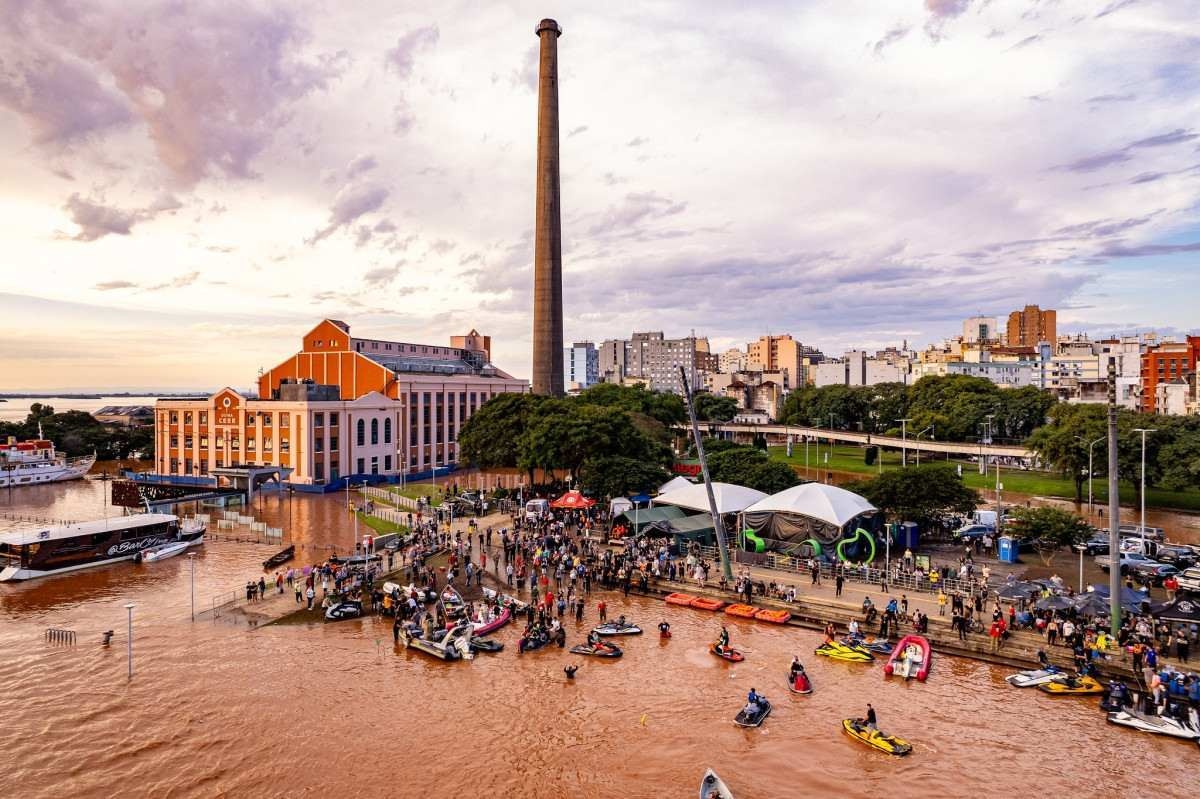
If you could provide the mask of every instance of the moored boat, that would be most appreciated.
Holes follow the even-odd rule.
[[[1200,722],[1195,708],[1184,708],[1181,713],[1182,717],[1167,715],[1155,715],[1147,714],[1133,708],[1122,709],[1107,713],[1107,720],[1111,723],[1136,729],[1141,731],[1188,740],[1200,741]]]
[[[873,662],[874,658],[872,652],[862,646],[835,641],[830,641],[824,643],[815,649],[815,654],[822,655],[834,659],[855,662]]]
[[[0,488],[15,487],[77,479],[84,477],[94,464],[96,455],[69,458],[56,452],[54,442],[41,438],[20,442],[9,436],[6,442],[0,443]]]
[[[622,623],[618,621],[607,622],[596,627],[591,630],[599,635],[606,636],[642,634],[641,628],[630,622]]]
[[[699,799],[734,799],[734,795],[717,774],[711,769],[707,769],[702,779],[699,792]]]
[[[280,551],[263,561],[262,565],[264,570],[270,570],[275,568],[290,560],[294,557],[295,549],[295,545],[293,544]]]
[[[191,545],[185,541],[177,541],[160,545],[143,550],[138,554],[143,562],[153,562],[166,559],[182,553]]]
[[[932,651],[929,641],[920,635],[907,635],[897,643],[888,661],[884,667],[884,671],[887,676],[897,675],[908,679],[915,676],[919,681],[925,681],[929,671]]]
[[[1061,669],[1055,666],[1049,666],[1042,669],[1022,671],[1008,676],[1004,679],[1011,685],[1020,688],[1036,687],[1049,682],[1065,680],[1067,676]]]

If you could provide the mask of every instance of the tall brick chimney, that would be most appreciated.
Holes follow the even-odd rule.
[[[543,19],[534,30],[540,41],[538,92],[537,169],[535,227],[533,354],[532,392],[536,394],[559,396],[564,393],[561,228],[557,56],[557,40],[563,31],[555,20]]]

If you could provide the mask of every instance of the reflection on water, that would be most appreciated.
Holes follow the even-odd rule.
[[[649,599],[608,597],[611,608],[653,629],[660,617],[670,619],[675,637],[664,643],[653,633],[620,640],[627,654],[616,661],[580,658],[554,648],[517,657],[515,627],[500,632],[506,651],[450,665],[392,646],[390,624],[374,620],[247,629],[206,621],[189,624],[191,569],[186,557],[153,564],[122,564],[34,582],[0,586],[0,735],[6,782],[20,796],[356,794],[387,796],[692,796],[704,767],[712,765],[741,797],[927,795],[992,795],[1036,786],[1045,795],[1074,794],[1082,786],[1139,787],[1148,794],[1179,795],[1191,774],[1196,747],[1107,725],[1094,700],[1058,699],[1004,685],[1004,671],[966,660],[938,657],[926,685],[885,680],[879,667],[833,662],[812,656],[818,635],[670,607]],[[278,523],[290,512],[309,549],[350,540],[352,529],[341,497],[264,498],[258,512]],[[270,546],[220,541],[201,546],[194,565],[197,604],[256,575]],[[867,700],[878,708],[881,726],[915,742],[914,755],[897,761],[851,741],[840,732],[840,718],[864,713]],[[731,722],[751,686],[771,697],[777,707],[762,729],[742,730]],[[815,694],[800,698],[786,692],[785,673],[792,654],[800,654],[814,682]],[[722,620],[748,661],[732,666],[706,653]],[[62,508],[95,500],[96,486],[80,483],[53,502],[31,494],[28,504]],[[134,681],[126,682],[125,602],[134,602]],[[42,640],[50,625],[79,631],[77,647],[53,647]],[[562,665],[582,662],[576,681],[564,680]],[[587,630],[568,621],[569,647]],[[111,649],[99,646],[102,631],[117,632]]]

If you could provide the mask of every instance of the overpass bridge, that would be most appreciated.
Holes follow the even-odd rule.
[[[1022,445],[1005,445],[940,441],[924,439],[919,440],[868,433],[805,426],[780,424],[714,423],[701,423],[710,436],[725,438],[752,438],[756,435],[763,435],[769,444],[786,444],[789,437],[795,442],[823,440],[862,445],[874,445],[897,450],[906,449],[912,452],[947,454],[951,455],[1011,459],[1032,462],[1037,454]]]

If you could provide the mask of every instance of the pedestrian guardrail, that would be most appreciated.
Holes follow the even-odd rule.
[[[45,640],[49,643],[68,645],[74,645],[76,642],[76,631],[58,628],[48,628],[45,633]]]

